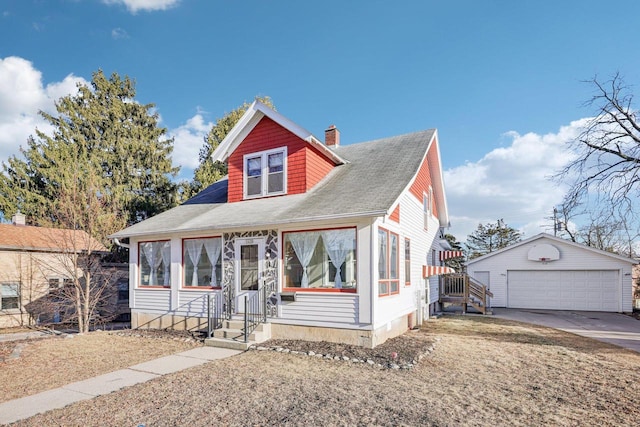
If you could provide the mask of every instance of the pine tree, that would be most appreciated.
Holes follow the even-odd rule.
[[[521,240],[522,233],[506,225],[503,219],[499,219],[495,223],[479,224],[476,230],[467,237],[466,247],[469,255],[469,259],[473,259],[486,254],[490,253],[508,246]]]
[[[22,158],[12,156],[3,166],[3,172],[0,176],[0,209],[7,217],[19,210],[26,214],[30,224],[39,224],[67,226],[59,217],[59,192],[64,187],[63,178],[71,174],[81,180],[86,180],[90,171],[93,182],[92,186],[99,196],[105,212],[120,215],[129,225],[172,207],[177,203],[177,189],[171,179],[179,171],[170,164],[174,140],[166,137],[166,129],[158,126],[158,114],[153,112],[153,104],[144,105],[135,101],[135,86],[132,80],[114,73],[108,78],[99,70],[93,74],[90,86],[80,85],[78,95],[62,97],[56,104],[56,116],[40,111],[40,115],[54,128],[52,136],[37,129],[27,142],[27,147],[21,150]]]

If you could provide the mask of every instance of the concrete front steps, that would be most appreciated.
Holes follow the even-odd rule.
[[[260,323],[257,327],[248,337],[248,342],[244,343],[244,336],[243,331],[245,322],[241,319],[231,319],[223,322],[222,328],[214,330],[213,337],[205,339],[204,345],[208,346],[240,350],[246,350],[252,345],[264,342],[271,338],[271,323]]]

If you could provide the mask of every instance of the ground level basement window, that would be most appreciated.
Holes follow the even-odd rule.
[[[344,228],[342,229],[333,229],[283,233],[284,257],[284,288],[290,290],[319,290],[355,292],[357,287],[356,274],[356,255],[357,245],[355,228]]]

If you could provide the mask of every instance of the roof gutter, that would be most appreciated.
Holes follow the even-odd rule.
[[[118,246],[124,248],[128,249],[130,248],[130,244],[127,244],[120,241],[119,238],[113,238],[114,243]]]
[[[302,219],[292,219],[262,223],[227,224],[219,227],[211,226],[187,229],[174,229],[162,231],[151,231],[139,233],[133,233],[119,238],[140,237],[155,235],[166,235],[180,233],[187,233],[211,230],[229,230],[262,228],[272,226],[279,226],[294,223],[305,223],[321,221],[327,221],[343,219],[352,219],[372,217],[384,217],[387,213],[386,209],[373,211],[345,214],[328,215],[309,217]],[[108,236],[119,246],[128,248],[129,244],[119,242],[118,237]]]

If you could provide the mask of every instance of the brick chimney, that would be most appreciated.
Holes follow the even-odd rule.
[[[325,131],[325,145],[331,147],[338,147],[340,143],[340,133],[338,129],[337,129],[335,125],[330,125]]]
[[[12,224],[18,226],[25,226],[26,224],[26,216],[18,211],[15,215],[12,216]]]

